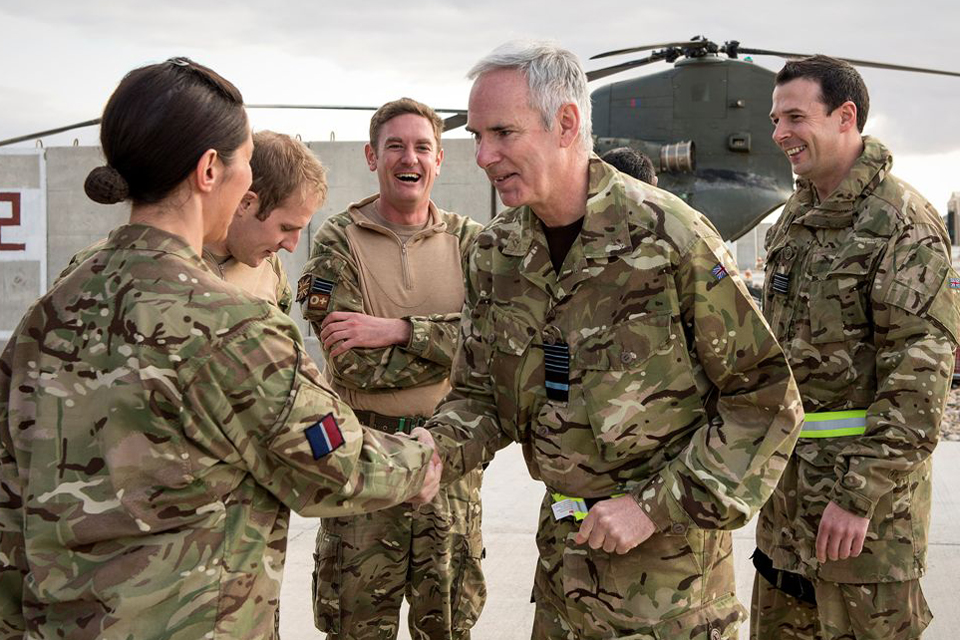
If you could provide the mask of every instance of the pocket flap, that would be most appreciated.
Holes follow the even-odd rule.
[[[578,368],[586,370],[620,370],[633,369],[665,347],[671,340],[671,314],[665,313],[637,318],[606,331],[598,331],[592,335],[581,340],[574,354],[574,363]]]
[[[519,319],[500,309],[494,308],[492,312],[494,334],[491,341],[495,349],[504,353],[518,356],[523,354],[527,349],[534,335],[534,329]]]

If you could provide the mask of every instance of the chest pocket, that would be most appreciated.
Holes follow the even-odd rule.
[[[621,461],[666,446],[679,435],[700,422],[705,413],[699,397],[682,339],[669,314],[662,314],[633,320],[580,341],[574,355],[574,365],[581,373],[581,386],[592,431],[602,457],[609,462]]]
[[[530,373],[529,353],[534,334],[533,326],[501,308],[494,305],[490,310],[486,339],[491,346],[490,373],[494,383],[494,394],[502,427],[509,432],[525,421],[525,416],[521,416],[521,409],[528,410],[533,401],[531,397],[542,385],[542,373],[538,370]],[[530,380],[531,375],[535,376],[539,374],[539,380]]]
[[[841,247],[814,251],[810,257],[810,268],[811,272],[809,313],[811,330],[811,344],[821,344],[857,340],[867,336],[870,330],[870,297],[874,268],[884,245],[881,240],[854,238]]]

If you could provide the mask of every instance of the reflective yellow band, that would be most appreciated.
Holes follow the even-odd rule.
[[[800,436],[802,438],[827,438],[860,435],[866,432],[866,410],[846,410],[831,412],[821,412],[806,414]]]

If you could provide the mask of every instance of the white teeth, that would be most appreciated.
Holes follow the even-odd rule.
[[[785,151],[788,156],[792,156],[806,149],[806,145],[801,145],[799,146],[790,148]]]
[[[417,180],[420,178],[419,174],[413,173],[399,173],[395,176],[402,180]]]

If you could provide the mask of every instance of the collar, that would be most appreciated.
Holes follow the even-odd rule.
[[[797,199],[799,204],[810,207],[809,211],[799,216],[794,222],[816,227],[840,228],[851,225],[861,201],[872,193],[889,173],[893,163],[892,155],[882,143],[870,136],[863,136],[864,150],[841,183],[824,201],[818,203],[815,189],[809,180],[801,179],[797,182]]]
[[[108,236],[104,247],[122,250],[153,251],[175,255],[204,269],[209,270],[204,262],[182,237],[149,225],[137,224],[125,224],[113,230]]]
[[[380,197],[379,193],[367,197],[358,202],[348,205],[347,212],[354,224],[362,228],[395,235],[393,231],[368,219],[360,210],[365,207],[377,203]],[[410,238],[412,240],[445,231],[447,227],[446,223],[442,218],[439,209],[431,199],[428,204],[428,223],[424,228]]]

